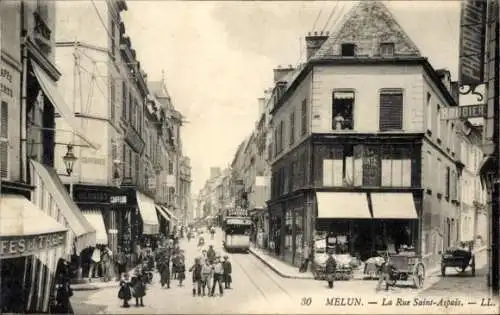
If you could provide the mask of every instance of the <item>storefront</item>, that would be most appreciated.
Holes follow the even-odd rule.
[[[44,313],[49,311],[50,305],[55,295],[55,278],[58,261],[66,256],[68,244],[68,229],[46,214],[22,195],[2,194],[0,201],[0,267],[1,271],[0,280],[1,290],[0,307],[1,313]]]
[[[401,246],[416,247],[418,236],[418,214],[414,195],[409,192],[316,192],[317,206],[316,231],[317,238],[327,236],[335,240],[334,248],[336,253],[347,253],[359,257],[363,260],[376,255],[381,251],[396,252]]]
[[[159,230],[160,234],[167,236],[172,232],[174,227],[177,223],[179,219],[165,206],[156,204],[156,209],[159,215],[158,220],[159,218]]]

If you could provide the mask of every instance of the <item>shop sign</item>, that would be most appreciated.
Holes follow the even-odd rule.
[[[60,232],[62,233],[57,233],[41,235],[6,238],[2,238],[0,241],[0,259],[13,257],[28,256],[46,250],[64,245],[66,242],[66,232]]]
[[[1,77],[0,86],[0,93],[1,95],[5,95],[11,98],[15,95],[14,94],[12,88],[13,78],[11,73],[8,69],[4,68],[0,68],[0,79]]]
[[[227,210],[227,216],[239,216],[241,217],[248,216],[248,210],[241,207],[237,207],[235,208],[231,208]]]
[[[110,199],[110,203],[113,204],[127,204],[127,196],[125,195],[121,195],[123,196],[111,196]]]
[[[90,191],[84,190],[86,191],[77,191],[76,194],[76,201],[79,202],[91,202],[104,203],[108,203],[110,199],[108,193],[103,191]]]
[[[144,142],[137,131],[133,128],[131,124],[128,124],[125,134],[125,140],[136,152],[141,153],[143,151],[145,144]]]
[[[441,120],[454,120],[462,118],[477,118],[486,117],[487,111],[486,104],[475,104],[471,105],[465,105],[456,107],[444,108],[443,114]]]

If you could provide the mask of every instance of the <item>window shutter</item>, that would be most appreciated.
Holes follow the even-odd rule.
[[[0,111],[0,178],[8,178],[8,151],[9,146],[8,141],[8,103],[2,101]]]
[[[323,186],[331,187],[334,186],[333,178],[333,174],[334,166],[333,160],[323,160]]]
[[[403,94],[401,91],[397,91],[391,92],[385,91],[380,94],[380,108],[379,127],[381,131],[397,130],[401,130],[403,127]]]

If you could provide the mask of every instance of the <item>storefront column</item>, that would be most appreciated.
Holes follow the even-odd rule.
[[[113,254],[117,254],[118,252],[118,230],[117,209],[110,208],[108,211],[109,211],[108,222],[109,226],[108,233],[108,245]]]

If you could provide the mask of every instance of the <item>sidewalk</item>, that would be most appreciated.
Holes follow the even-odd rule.
[[[281,277],[295,279],[314,279],[313,273],[309,271],[304,273],[300,273],[297,267],[291,265],[276,258],[262,250],[251,246],[250,251],[251,253]],[[485,265],[487,260],[486,257],[486,245],[475,250],[476,256],[476,268],[478,269]],[[354,270],[353,279],[363,280],[364,276],[362,270],[364,269],[362,265],[358,270]],[[440,273],[440,267],[439,265],[427,270],[427,276],[434,276]]]
[[[92,279],[92,282],[89,282],[87,278],[85,278],[85,283],[71,284],[71,287],[73,291],[84,291],[97,290],[105,288],[115,287],[119,287],[119,282],[114,279],[111,280],[106,282],[104,281],[100,278],[96,278]],[[132,269],[128,271],[129,275],[132,277],[133,273],[134,275],[135,268],[132,268]]]

